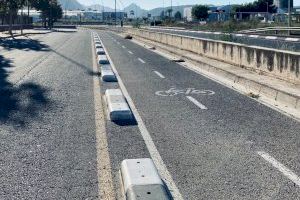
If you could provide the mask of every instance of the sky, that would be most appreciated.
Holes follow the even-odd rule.
[[[163,7],[163,3],[166,7],[171,5],[171,0],[117,0],[117,7],[118,9],[122,9],[132,3],[135,3],[144,9],[148,10],[151,9],[159,7]],[[172,0],[174,6],[180,5],[195,4],[210,4],[217,5],[234,4],[238,4],[250,2],[252,2],[255,0],[209,0],[211,1],[203,0]],[[84,5],[101,4],[101,6],[103,1],[104,6],[114,8],[114,0],[76,0]],[[294,0],[294,5],[300,5],[300,0]]]

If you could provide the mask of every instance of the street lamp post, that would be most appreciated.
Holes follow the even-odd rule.
[[[288,31],[288,35],[292,34],[291,33],[290,29],[291,27],[291,0],[288,0],[288,16],[289,14],[288,19],[288,26],[289,30]]]

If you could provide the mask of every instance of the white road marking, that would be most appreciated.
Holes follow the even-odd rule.
[[[249,37],[254,38],[258,38],[260,36],[258,35],[249,35]]]
[[[140,58],[138,58],[139,61],[143,63],[147,63],[145,61]]]
[[[103,108],[103,105],[101,97],[101,90],[98,76],[93,76],[94,103],[95,109],[95,130],[96,138],[97,160],[97,170],[98,186],[99,196],[104,199],[116,199],[115,191],[112,177],[110,157],[109,156],[107,138]],[[92,44],[93,62],[93,71],[98,73],[98,68],[97,63],[95,57],[96,55],[95,49]]]
[[[278,38],[279,37],[273,36],[266,36],[265,39],[269,39],[274,40]]]
[[[283,173],[284,177],[285,176],[292,181],[297,185],[300,187],[300,179],[293,171],[289,169],[279,162],[274,158],[267,153],[263,151],[258,151],[257,153],[263,158],[267,161],[272,164],[272,166],[276,168],[278,170]]]
[[[164,79],[166,77],[164,76],[160,73],[161,72],[156,71],[153,72],[158,75],[160,78]]]
[[[123,46],[121,47],[124,49],[127,47]]]
[[[245,36],[244,35],[244,34],[234,34],[239,37]]]
[[[129,51],[128,52],[128,53],[133,54],[133,52]]]
[[[300,40],[296,38],[287,38],[284,40],[289,41],[293,41],[296,42]]]
[[[206,106],[202,104],[198,101],[192,97],[191,96],[187,96],[188,99],[197,106],[201,109],[205,110],[208,108]]]
[[[130,106],[138,124],[139,129],[144,140],[148,150],[157,168],[159,173],[166,184],[171,193],[173,198],[176,200],[183,200],[183,198],[172,177],[172,176],[168,170],[161,157],[153,141],[151,136],[146,127],[141,117],[130,96],[129,95],[127,90],[124,84],[115,67],[113,62],[111,62],[111,67],[112,67],[118,79],[119,85]],[[111,59],[108,53],[107,54],[107,58],[111,61]],[[107,51],[105,47],[104,48],[106,52],[107,52]]]

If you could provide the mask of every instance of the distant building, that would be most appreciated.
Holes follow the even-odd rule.
[[[279,13],[286,13],[288,10],[288,0],[274,0],[274,5],[278,8],[277,11]],[[293,0],[289,0],[291,1],[291,7],[292,9],[294,4]]]
[[[118,21],[125,20],[123,19],[127,18],[127,13],[123,12],[103,12],[103,20],[107,21],[111,21],[115,19],[116,17]]]
[[[188,7],[184,8],[183,18],[187,21],[189,22],[193,21],[192,12],[192,7]]]

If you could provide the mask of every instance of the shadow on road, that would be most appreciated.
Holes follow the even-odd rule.
[[[13,84],[8,81],[8,77],[10,69],[13,68],[11,61],[7,59],[0,55],[0,123],[7,124],[12,124],[16,127],[20,127],[21,128],[27,125],[28,121],[32,118],[37,117],[39,111],[49,105],[50,101],[47,97],[47,90],[39,85],[31,82],[27,82],[22,84],[18,86],[14,86]]]
[[[25,39],[0,39],[0,46],[7,50],[11,50],[18,49],[27,51],[31,50],[36,51],[49,51],[49,49],[48,45],[43,44],[38,41],[39,40]]]

